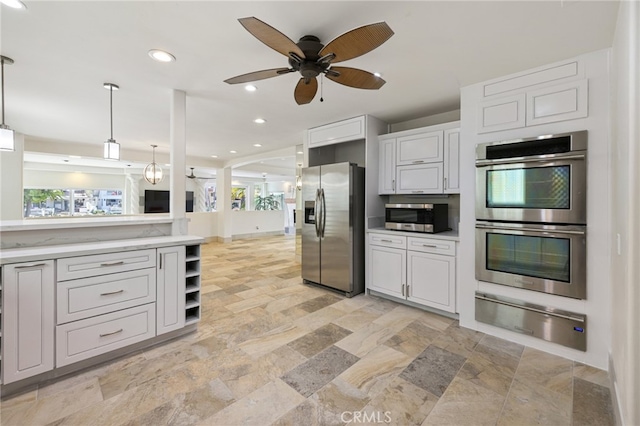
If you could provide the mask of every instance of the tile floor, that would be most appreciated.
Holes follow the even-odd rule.
[[[322,425],[345,424],[448,425],[613,425],[607,373],[572,361],[459,327],[457,321],[377,298],[361,295],[351,299],[300,282],[300,266],[295,260],[295,237],[282,236],[203,245],[203,315],[198,332],[6,399],[1,404],[1,425]]]

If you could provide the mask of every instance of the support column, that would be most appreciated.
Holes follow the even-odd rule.
[[[23,204],[24,200],[23,187],[23,164],[24,142],[24,135],[16,132],[15,135],[15,151],[0,151],[0,220],[21,220],[23,217]]]
[[[187,235],[187,222],[185,205],[186,203],[186,179],[185,175],[186,163],[186,92],[178,90],[173,90],[171,98],[170,119],[170,155],[171,171],[170,176],[171,180],[170,185],[170,206],[171,216],[173,220],[172,229],[172,235]]]
[[[126,176],[125,189],[126,197],[123,197],[123,214],[140,214],[140,196],[139,183],[140,177],[135,175],[127,174]]]
[[[218,240],[221,242],[232,242],[232,215],[233,213],[231,209],[231,183],[232,179],[230,166],[223,169],[218,169],[216,174],[217,178],[216,184],[217,196],[217,204],[218,236]]]

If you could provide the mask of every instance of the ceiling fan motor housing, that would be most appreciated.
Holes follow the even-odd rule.
[[[329,67],[330,63],[319,63],[316,61],[320,58],[319,53],[324,46],[318,37],[311,35],[306,35],[301,38],[297,44],[296,44],[305,55],[305,59],[299,62],[292,58],[289,58],[289,64],[295,71],[299,71],[304,79],[309,79],[314,78],[325,71]]]

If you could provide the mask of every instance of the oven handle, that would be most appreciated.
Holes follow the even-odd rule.
[[[557,160],[584,160],[587,156],[584,154],[552,154],[550,155],[527,157],[508,158],[504,159],[482,160],[476,160],[476,167],[495,165],[509,164],[530,163],[546,163]]]
[[[534,312],[576,321],[580,322],[584,322],[584,318],[567,315],[557,312],[550,312],[543,309],[533,308],[535,307],[511,303],[503,300],[500,300],[478,294],[476,294],[475,297],[477,299],[488,301],[495,303],[517,308]]]
[[[522,227],[515,227],[491,224],[476,223],[475,227],[483,229],[500,230],[504,230],[534,232],[539,233],[562,234],[580,235],[584,235],[587,233],[585,231],[575,230],[557,230],[532,228]]]

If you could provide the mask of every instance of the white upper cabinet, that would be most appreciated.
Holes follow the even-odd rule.
[[[438,162],[443,161],[443,131],[436,131],[434,132],[424,133],[408,136],[398,137],[396,143],[397,147],[396,162],[396,166]]]
[[[543,67],[489,82],[483,85],[483,100],[478,103],[478,115],[477,130],[479,134],[538,125],[587,117],[588,113],[588,80],[584,78],[584,65],[578,60]]]
[[[383,135],[379,137],[379,171],[378,194],[428,194],[459,193],[459,133],[458,122],[444,124]]]
[[[459,163],[460,143],[460,129],[444,130],[444,171],[443,192],[448,194],[455,193],[460,193]]]
[[[309,147],[315,147],[362,139],[366,138],[366,127],[365,116],[361,116],[313,128],[308,130],[308,143]]]

